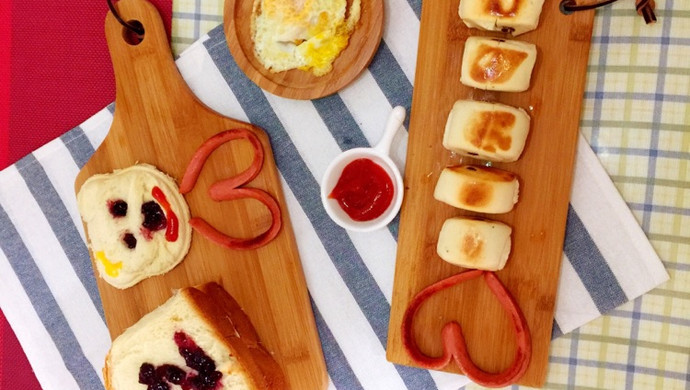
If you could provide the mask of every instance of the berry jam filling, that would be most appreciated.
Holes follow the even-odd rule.
[[[144,363],[140,366],[139,377],[139,383],[150,385],[154,383],[157,379],[156,374],[156,369],[152,364],[148,363]]]
[[[167,224],[167,220],[165,214],[160,205],[156,202],[154,200],[143,203],[141,207],[141,212],[144,216],[144,220],[142,224],[143,227],[151,231],[157,231],[166,228]]]
[[[164,379],[173,384],[181,385],[186,377],[185,371],[178,367],[174,365],[169,364],[165,364],[156,368],[156,375],[161,378]]]
[[[111,200],[107,201],[107,205],[110,213],[114,218],[117,218],[126,216],[128,205],[124,200],[119,199],[117,200]]]
[[[125,244],[129,249],[133,249],[135,248],[137,244],[137,240],[135,237],[132,233],[125,233],[122,239]]]
[[[170,364],[166,364],[156,367],[150,363],[144,363],[140,366],[139,375],[139,383],[147,385],[147,390],[171,390],[171,384],[178,385],[184,390],[216,390],[221,387],[220,380],[222,377],[222,373],[216,370],[216,364],[188,335],[183,332],[176,332],[174,336],[174,340],[177,345],[179,354],[184,358],[187,368],[192,369],[187,373],[183,368]]]

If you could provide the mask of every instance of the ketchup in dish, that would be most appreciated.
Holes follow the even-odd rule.
[[[393,181],[385,170],[379,165],[367,158],[361,158],[352,161],[345,167],[336,185],[328,197],[337,200],[341,208],[355,221],[370,221],[382,215],[390,205],[393,199],[394,191]]]

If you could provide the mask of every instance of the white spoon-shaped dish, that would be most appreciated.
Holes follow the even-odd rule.
[[[387,225],[399,212],[403,198],[403,181],[400,171],[389,156],[391,144],[397,132],[403,123],[406,113],[403,107],[397,106],[392,111],[389,117],[382,138],[374,148],[356,148],[345,151],[333,160],[327,168],[321,183],[321,198],[325,209],[330,218],[340,226],[348,230],[363,232],[377,230]],[[352,219],[340,206],[337,200],[329,197],[342,174],[344,168],[353,161],[361,158],[368,158],[383,168],[393,182],[393,199],[388,207],[380,216],[368,221],[357,221]]]

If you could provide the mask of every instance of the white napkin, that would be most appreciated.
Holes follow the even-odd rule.
[[[306,276],[333,389],[455,389],[467,383],[466,377],[393,365],[384,358],[393,279],[397,231],[396,221],[387,229],[364,234],[346,232],[330,221],[320,203],[318,184],[328,163],[345,148],[374,144],[380,136],[392,106],[410,107],[416,47],[388,35],[371,65],[355,83],[333,96],[313,101],[286,100],[263,92],[243,76],[231,59],[220,26],[189,48],[177,62],[185,80],[204,103],[222,114],[256,124],[269,132]],[[0,173],[0,306],[13,327],[44,389],[102,389],[101,367],[110,342],[77,211],[73,185],[77,172],[104,138],[112,120],[112,106]],[[654,251],[586,142],[580,137],[554,329],[554,336],[570,331],[605,312],[652,289],[669,278]],[[415,26],[416,15],[406,10],[386,10],[394,13],[388,18]],[[394,142],[394,159],[404,166],[406,132]]]

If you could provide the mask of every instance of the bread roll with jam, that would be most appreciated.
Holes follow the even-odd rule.
[[[446,123],[443,141],[443,146],[447,149],[459,154],[497,162],[513,162],[518,160],[524,148],[529,131],[530,123],[530,117],[523,109],[501,104],[467,100],[458,100],[453,106]]]
[[[471,28],[476,28],[489,31],[500,31],[510,33],[515,36],[531,31],[537,28],[544,0],[461,0],[458,13],[465,25]]]
[[[439,177],[433,195],[435,199],[455,207],[467,210],[490,214],[505,213],[511,211],[519,196],[519,183],[516,175],[510,172],[491,167],[468,165],[461,165],[444,168]]]
[[[512,229],[507,225],[501,222],[465,217],[448,218],[442,226],[437,244],[437,253],[444,260],[452,264],[468,268],[495,271],[501,270],[505,266],[511,250],[511,237]]]
[[[236,389],[241,390],[286,389],[284,377],[277,363],[261,343],[248,317],[233,298],[217,283],[208,283],[196,288],[190,287],[179,290],[166,302],[143,317],[114,340],[103,369],[106,390],[187,389],[191,390],[214,389]]]
[[[536,61],[537,50],[534,44],[513,40],[508,40],[493,38],[472,36],[466,40],[463,54],[461,74],[461,82],[465,85],[479,89],[512,92],[526,91],[530,87],[531,74]]]

